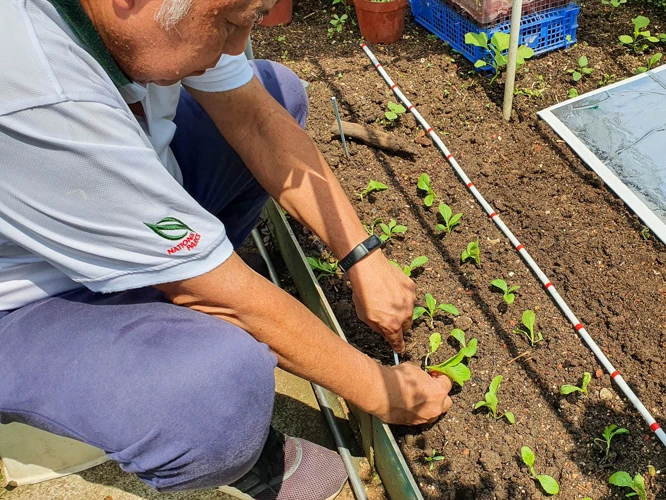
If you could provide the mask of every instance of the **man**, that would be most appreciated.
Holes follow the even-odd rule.
[[[410,327],[416,287],[373,246],[354,211],[319,152],[303,130],[308,104],[297,76],[285,68],[262,60],[249,64],[242,53],[252,25],[272,6],[272,0],[79,0],[0,0],[0,367],[0,418],[3,423],[18,421],[93,444],[161,492],[233,485],[247,497],[315,500],[335,497],[347,477],[337,455],[305,441],[270,431],[276,365],[327,388],[387,422],[407,425],[431,422],[450,407],[448,378],[433,379],[413,363],[384,368],[339,339],[302,305],[249,268],[233,251],[249,234],[269,194],[295,217],[314,231],[345,263],[358,315],[398,351],[404,351],[403,332]]]

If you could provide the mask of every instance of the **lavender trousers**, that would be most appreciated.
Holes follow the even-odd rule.
[[[92,444],[106,451],[109,457],[153,487],[162,491],[211,488],[231,483],[250,470],[259,457],[269,429],[273,407],[275,355],[242,329],[213,317],[171,304],[158,290],[147,288],[103,295],[83,288],[25,306],[17,310],[0,312],[0,423],[20,422]],[[184,186],[203,207],[221,218],[234,245],[240,245],[255,224],[268,197],[221,135],[203,109],[183,90],[175,121],[179,129],[171,145],[184,175]],[[256,75],[276,99],[304,126],[308,101],[300,81],[286,66],[259,60],[251,62]]]

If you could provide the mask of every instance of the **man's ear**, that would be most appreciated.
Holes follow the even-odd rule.
[[[131,11],[134,8],[135,4],[135,0],[112,0],[115,7],[121,10],[127,11]]]

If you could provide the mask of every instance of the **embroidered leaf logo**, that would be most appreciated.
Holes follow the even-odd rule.
[[[193,230],[177,218],[171,217],[165,217],[155,224],[143,223],[147,226],[155,232],[155,233],[163,238],[174,241],[183,239],[189,232],[193,232]],[[178,231],[178,233],[173,233],[174,231]]]

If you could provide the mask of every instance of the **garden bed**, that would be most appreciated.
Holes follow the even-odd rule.
[[[623,498],[620,489],[606,485],[610,475],[618,469],[645,475],[651,499],[666,498],[662,472],[666,470],[666,452],[628,401],[617,396],[613,384],[521,260],[517,253],[476,203],[411,116],[403,116],[397,126],[375,125],[419,146],[415,155],[390,155],[353,142],[349,144],[351,159],[346,161],[339,141],[331,139],[329,128],[334,121],[330,97],[337,96],[344,120],[370,124],[383,117],[388,100],[396,100],[358,47],[358,31],[337,33],[332,44],[327,35],[330,6],[309,1],[296,4],[294,22],[286,27],[260,30],[253,36],[255,55],[284,62],[310,83],[311,112],[307,129],[335,172],[364,222],[393,219],[409,227],[404,236],[392,238],[384,252],[403,265],[423,254],[430,259],[424,270],[414,275],[421,306],[426,292],[460,309],[459,325],[480,342],[477,355],[468,362],[473,378],[455,392],[453,409],[432,427],[393,429],[425,498],[496,499],[539,498],[543,496],[519,458],[523,444],[535,450],[537,473],[553,475],[561,484],[560,498]],[[537,111],[564,99],[572,85],[568,70],[584,54],[596,70],[576,85],[579,92],[596,88],[605,73],[623,80],[646,59],[629,53],[616,42],[618,35],[631,32],[630,18],[642,13],[651,19],[653,31],[666,31],[666,14],[636,3],[626,5],[610,20],[602,4],[584,4],[579,19],[578,46],[530,61],[518,72],[516,88],[535,90],[546,83],[542,98],[516,95],[514,120],[508,126],[500,117],[502,85],[489,86],[488,80],[473,73],[469,63],[408,19],[405,36],[398,44],[372,48],[387,71],[437,131],[478,188],[529,251],[647,407],[662,424],[666,418],[666,352],[666,251],[625,207],[536,115]],[[321,283],[350,343],[384,363],[393,364],[389,347],[356,318],[348,284],[339,278],[324,278]],[[516,424],[491,420],[473,409],[496,374],[505,376],[498,394],[499,408],[516,414]],[[406,338],[409,359],[419,362],[427,352],[430,328],[418,320]],[[524,336],[513,334],[525,309],[533,309],[545,340],[531,348]],[[593,441],[611,423],[628,428],[632,434],[614,439],[609,461],[604,463]],[[434,230],[439,201],[464,214],[460,225],[445,236]],[[515,303],[507,308],[490,283],[496,277],[521,286]],[[559,386],[578,383],[585,370],[593,374],[588,397],[560,396]],[[439,198],[429,210],[416,186],[419,175],[428,172]],[[460,263],[460,252],[478,236],[482,267]],[[361,202],[357,196],[371,178],[387,184],[389,188]],[[446,337],[455,324],[451,316],[439,314],[434,329]],[[301,242],[307,253],[316,256],[321,247],[301,230]],[[454,342],[446,340],[434,360],[441,361],[456,351]],[[424,459],[434,448],[446,458],[430,469]],[[648,474],[648,464],[660,471],[653,478]]]

